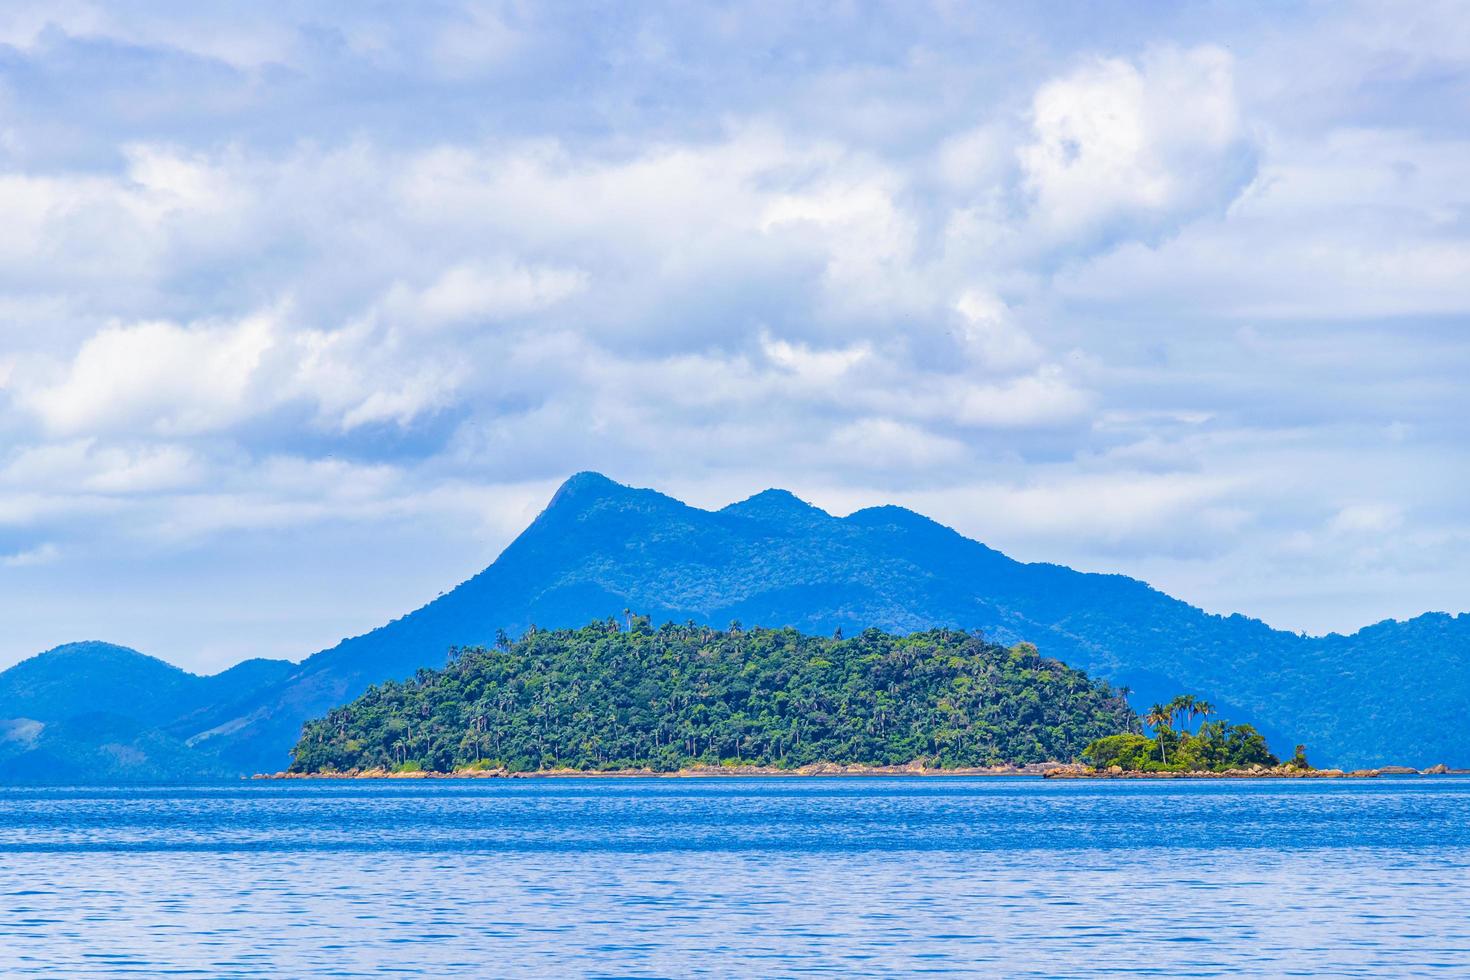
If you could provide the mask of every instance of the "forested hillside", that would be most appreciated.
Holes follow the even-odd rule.
[[[819,638],[788,629],[717,630],[696,625],[652,627],[647,618],[634,617],[626,629],[610,619],[577,630],[533,631],[517,642],[455,651],[444,670],[422,672],[406,683],[388,682],[306,726],[291,768],[299,772],[395,767],[447,771],[477,765],[521,771],[565,767],[587,770],[647,767],[664,772],[695,764],[737,763],[789,767],[818,762],[891,765],[920,760],[937,767],[1072,760],[1095,738],[1136,729],[1138,720],[1117,693],[1023,643],[1009,649],[957,630],[932,630],[901,637],[869,629],[852,638]]]
[[[0,672],[0,782],[110,782],[234,777],[238,770],[212,753],[212,746],[191,744],[187,737],[198,715],[221,703],[232,704],[289,674],[296,666],[286,661],[248,660],[216,675],[199,676],[129,648],[89,640],[57,647]]]

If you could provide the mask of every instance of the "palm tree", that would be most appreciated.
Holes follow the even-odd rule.
[[[1202,724],[1207,721],[1210,716],[1216,713],[1216,708],[1208,701],[1199,700],[1194,703],[1194,712],[1199,715],[1202,720]]]
[[[1195,711],[1196,699],[1190,695],[1177,695],[1167,706],[1171,719],[1177,714],[1191,721]]]
[[[1172,721],[1177,709],[1155,703],[1146,714],[1144,720],[1155,729],[1155,733],[1159,746],[1163,763],[1167,766],[1167,758],[1161,729],[1167,730]]]
[[[1137,723],[1137,716],[1133,714],[1129,700],[1130,697],[1134,691],[1130,686],[1125,685],[1118,688],[1116,692],[1128,719],[1127,726],[1130,733]]]

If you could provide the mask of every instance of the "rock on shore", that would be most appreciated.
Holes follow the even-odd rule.
[[[1126,771],[1117,766],[1102,770],[1078,764],[1058,767],[1044,773],[1047,778],[1080,779],[1258,779],[1262,778],[1285,779],[1334,779],[1341,778],[1358,779],[1375,778],[1387,775],[1437,775],[1462,773],[1441,764],[1422,771],[1407,766],[1386,766],[1377,768],[1346,771],[1339,769],[1300,769],[1289,766],[1262,767],[1258,766],[1242,769],[1232,769],[1219,772],[1207,771],[1155,772]]]
[[[1044,762],[1025,765],[935,769],[917,761],[903,765],[875,766],[854,764],[816,763],[793,769],[747,765],[700,766],[665,772],[643,769],[595,770],[557,769],[512,772],[502,768],[464,769],[448,772],[424,771],[392,771],[380,768],[332,772],[256,774],[253,779],[452,779],[573,777],[584,778],[661,778],[762,776],[1026,776],[1065,779],[1328,779],[1341,778],[1360,779],[1399,775],[1466,775],[1470,771],[1453,769],[1441,764],[1421,771],[1404,765],[1345,771],[1338,769],[1297,769],[1289,766],[1255,767],[1222,771],[1154,772],[1126,771],[1116,765],[1102,771],[1079,763]]]

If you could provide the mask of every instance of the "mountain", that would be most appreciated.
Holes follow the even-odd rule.
[[[646,617],[629,617],[625,627],[604,620],[576,630],[534,630],[513,643],[461,651],[440,671],[423,671],[406,684],[390,681],[307,725],[293,753],[292,772],[411,768],[442,772],[472,768],[674,771],[696,765],[744,764],[790,768],[817,763],[890,766],[922,761],[930,767],[949,768],[1077,760],[1093,740],[1138,730],[1138,718],[1116,692],[1023,643],[1008,649],[965,631],[937,629],[897,636],[872,629],[845,638],[808,636],[791,629],[715,629],[666,623],[655,629]]]
[[[234,702],[283,677],[295,667],[287,661],[249,660],[213,676],[198,676],[138,651],[107,643],[89,641],[60,646],[23,661],[0,674],[0,781],[16,782],[89,780],[96,781],[214,778],[235,775],[234,770],[206,749],[196,749],[181,737],[164,731],[215,704]]]
[[[540,516],[484,571],[419,610],[311,656],[279,678],[166,723],[164,733],[240,772],[282,770],[305,721],[353,699],[374,683],[442,666],[451,645],[492,645],[500,629],[515,637],[533,623],[550,628],[579,626],[630,608],[657,621],[786,626],[816,634],[877,628],[898,633],[939,627],[980,628],[998,642],[1033,641],[1045,654],[1114,684],[1133,687],[1138,705],[1184,691],[1211,700],[1228,718],[1257,725],[1275,746],[1307,743],[1313,762],[1350,767],[1385,763],[1470,765],[1470,735],[1462,719],[1470,705],[1470,615],[1428,614],[1409,621],[1380,623],[1349,636],[1303,637],[1242,616],[1213,616],[1125,576],[1088,574],[1052,564],[1023,564],[909,510],[886,505],[835,518],[785,492],[772,490],[714,512],[694,508],[655,491],[630,488],[585,472],[566,481]],[[0,718],[18,716],[0,696]]]

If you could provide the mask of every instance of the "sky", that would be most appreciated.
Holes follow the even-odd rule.
[[[812,3],[175,3],[6,0],[0,22],[0,667],[72,639],[109,639],[203,672],[252,656],[299,658],[409,611],[489,564],[570,474],[588,468],[710,508],[781,486],[835,514],[890,501],[910,507],[1019,558],[1132,575],[1215,613],[1245,612],[1286,630],[1349,632],[1380,619],[1470,608],[1470,20],[1462,4]]]

